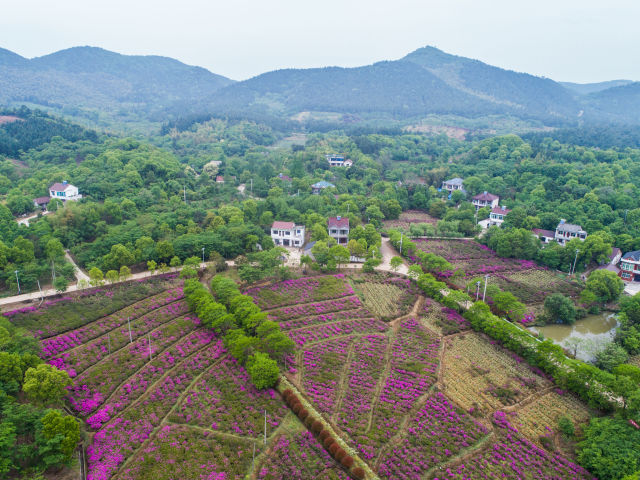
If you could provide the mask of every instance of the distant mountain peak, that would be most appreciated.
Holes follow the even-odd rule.
[[[0,47],[0,66],[16,66],[25,65],[28,63],[27,59],[9,50]]]

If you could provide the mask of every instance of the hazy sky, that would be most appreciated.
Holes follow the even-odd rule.
[[[168,56],[235,79],[244,79],[266,71],[287,67],[356,66],[387,59],[397,59],[421,46],[432,45],[454,54],[475,58],[497,66],[566,81],[590,82],[622,78],[640,80],[640,2],[636,0],[354,0],[180,0],[176,1],[154,0],[0,0],[0,46],[30,58],[73,46],[92,45],[127,54],[154,54]]]

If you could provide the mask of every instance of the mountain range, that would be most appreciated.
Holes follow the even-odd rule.
[[[106,115],[119,121],[161,121],[187,114],[209,114],[264,115],[282,118],[299,118],[301,113],[334,114],[334,118],[365,119],[378,118],[411,121],[431,115],[454,115],[470,118],[494,115],[502,115],[553,126],[569,126],[585,122],[599,122],[640,124],[640,83],[624,80],[588,84],[562,83],[545,78],[495,67],[476,60],[448,54],[434,47],[423,47],[400,59],[354,68],[333,67],[277,70],[238,82],[199,67],[189,66],[173,59],[157,56],[128,56],[93,47],[76,47],[29,60],[7,50],[0,49],[0,104],[13,105],[24,103],[56,110],[72,116],[83,116],[96,121]]]

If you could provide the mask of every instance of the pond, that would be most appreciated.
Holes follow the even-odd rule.
[[[576,357],[585,361],[590,361],[594,359],[596,353],[613,340],[617,328],[619,324],[614,313],[606,312],[598,315],[589,315],[582,319],[576,321],[574,325],[556,324],[551,324],[540,327],[531,327],[530,330],[537,333],[541,333],[545,338],[551,340],[555,343],[560,345],[570,351],[575,351]]]

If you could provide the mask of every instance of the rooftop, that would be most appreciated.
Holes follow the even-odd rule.
[[[491,213],[501,214],[503,215],[507,215],[511,210],[499,206],[497,207],[492,208]]]
[[[536,228],[531,231],[536,235],[541,236],[552,238],[555,236],[555,232],[550,230],[540,229]]]
[[[338,216],[336,217],[329,217],[328,222],[328,226],[330,227],[345,228],[349,228],[349,218],[345,217]]]
[[[48,190],[55,191],[63,192],[72,185],[65,182],[62,183],[56,182]]]
[[[278,229],[289,230],[294,228],[296,223],[292,222],[280,221],[274,221],[271,228],[274,229]]]
[[[623,255],[622,260],[629,260],[633,261],[638,262],[640,261],[640,250],[636,251],[634,251],[628,252]]]
[[[329,182],[322,180],[312,185],[313,188],[331,188],[335,187],[335,185]]]
[[[462,185],[463,183],[463,179],[459,177],[456,177],[449,180],[444,181],[443,183],[447,184],[458,185]]]
[[[489,193],[486,191],[473,197],[474,200],[487,201],[491,201],[499,199],[499,196]]]
[[[566,222],[565,220],[561,220],[557,227],[558,232],[559,231],[570,232],[575,233],[584,232],[584,231],[580,225],[571,224]]]

